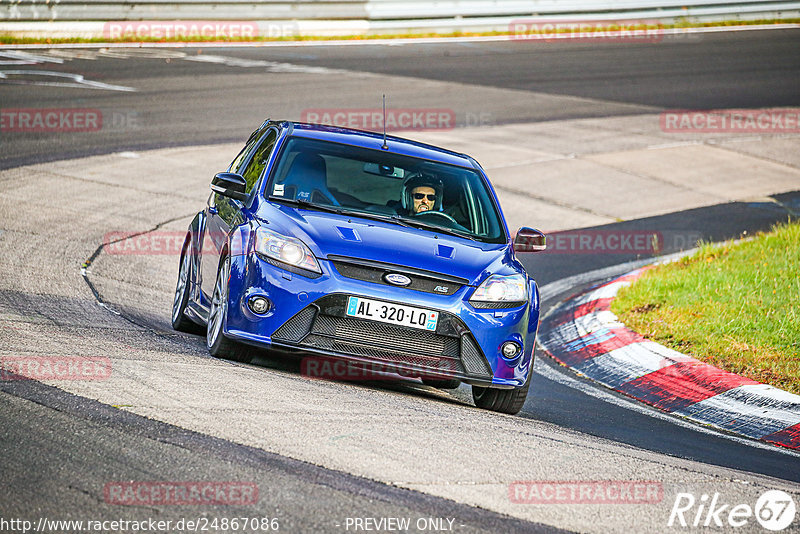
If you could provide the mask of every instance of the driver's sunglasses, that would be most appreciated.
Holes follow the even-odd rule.
[[[434,194],[414,193],[412,197],[416,200],[421,200],[426,197],[430,201],[435,201],[436,199],[436,195]]]

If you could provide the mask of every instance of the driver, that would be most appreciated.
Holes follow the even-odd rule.
[[[440,211],[442,204],[442,193],[443,189],[442,182],[433,175],[425,173],[417,173],[406,179],[403,186],[403,194],[402,203],[404,208],[412,215],[416,215],[428,211]]]
[[[437,197],[435,189],[429,186],[419,186],[414,188],[411,192],[413,204],[412,209],[412,213],[417,214],[423,211],[429,211],[436,201]]]

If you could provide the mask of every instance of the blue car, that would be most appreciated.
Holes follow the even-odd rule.
[[[512,240],[494,192],[482,168],[472,157],[402,138],[329,126],[266,120],[250,137],[229,168],[213,177],[208,205],[193,218],[183,244],[172,315],[175,330],[205,334],[209,352],[217,357],[250,363],[257,348],[355,365],[369,365],[406,378],[414,377],[433,387],[454,388],[462,382],[471,385],[476,407],[516,414],[525,402],[531,378],[539,313],[539,290],[515,254],[545,249],[545,236],[537,230],[522,227]]]

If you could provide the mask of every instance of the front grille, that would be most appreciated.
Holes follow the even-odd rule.
[[[285,323],[273,334],[273,338],[283,341],[297,343],[301,341],[308,333],[311,327],[317,311],[316,308],[310,306],[303,309],[291,319]]]
[[[335,338],[372,346],[385,348],[398,351],[410,351],[430,356],[458,357],[458,339],[440,335],[427,331],[410,329],[373,321],[355,318],[320,315],[312,328],[312,332]]]
[[[464,366],[469,374],[480,375],[491,374],[491,370],[488,365],[488,363],[470,334],[468,334],[461,337],[461,355]]]
[[[452,314],[441,312],[436,332],[410,328],[346,316],[344,311],[347,295],[329,295],[302,310],[278,329],[273,335],[273,341],[292,344],[300,348],[315,349],[379,361],[406,367],[452,375],[491,379],[492,373],[489,364],[463,322]]]
[[[464,374],[464,367],[458,359],[428,357],[416,354],[383,348],[378,349],[355,342],[339,340],[312,334],[304,340],[304,345],[311,347],[329,351],[357,356],[390,363],[410,366],[418,369],[433,370],[448,374]]]
[[[329,259],[335,268],[341,275],[352,279],[396,287],[385,281],[384,277],[388,274],[393,273],[403,274],[411,280],[410,284],[402,287],[412,290],[448,296],[454,294],[465,285],[468,284],[468,280],[407,267],[379,262],[336,256],[329,256]]]

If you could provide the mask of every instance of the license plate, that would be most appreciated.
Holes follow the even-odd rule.
[[[437,326],[439,313],[433,311],[357,297],[349,296],[346,315],[353,317],[364,318],[387,323],[431,331],[435,331]]]

